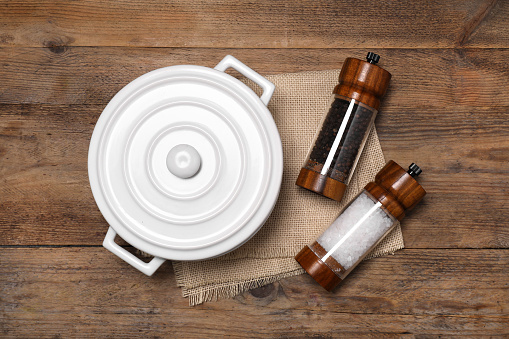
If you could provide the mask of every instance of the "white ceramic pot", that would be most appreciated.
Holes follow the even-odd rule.
[[[227,56],[213,69],[192,65],[173,66],[155,70],[136,79],[117,93],[104,110],[95,127],[90,144],[88,169],[91,188],[98,207],[110,226],[103,244],[109,250],[145,274],[150,275],[166,260],[200,260],[222,255],[240,246],[255,234],[268,218],[276,202],[281,185],[283,165],[281,140],[272,117],[266,106],[272,96],[275,86],[232,56]],[[115,243],[114,239],[117,234],[133,246],[154,256],[150,263],[145,263]],[[263,93],[260,98],[247,86],[223,71],[232,67],[262,87]]]

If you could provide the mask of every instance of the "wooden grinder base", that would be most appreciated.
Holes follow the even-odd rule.
[[[304,168],[302,168],[297,179],[296,184],[297,185],[304,188],[329,198],[340,202],[343,196],[346,186],[343,182],[338,181],[314,171]]]
[[[329,292],[333,290],[342,280],[313,252],[309,246],[305,246],[295,257],[295,259],[306,271],[317,282],[324,288]]]

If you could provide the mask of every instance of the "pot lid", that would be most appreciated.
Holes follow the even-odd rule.
[[[231,56],[227,56],[215,69],[188,65],[167,67],[150,72],[136,79],[117,93],[101,114],[92,136],[89,153],[89,174],[92,191],[99,208],[111,227],[124,239],[135,247],[157,257],[178,260],[198,260],[221,255],[239,246],[250,238],[262,226],[275,205],[282,180],[282,146],[276,126],[266,106],[274,90],[274,85]],[[265,89],[261,98],[243,83],[223,71],[232,66]]]

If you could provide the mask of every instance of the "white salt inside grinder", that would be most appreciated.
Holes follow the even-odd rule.
[[[365,191],[354,200],[316,241],[327,251],[327,255],[332,256],[347,271],[362,258],[382,237],[394,224],[395,219],[387,214],[382,208],[380,203],[371,199]],[[321,259],[325,261],[326,257]]]

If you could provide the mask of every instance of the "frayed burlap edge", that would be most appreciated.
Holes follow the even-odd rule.
[[[221,299],[230,299],[246,291],[267,285],[273,283],[282,279],[306,273],[303,269],[297,269],[292,271],[274,275],[242,281],[234,281],[226,283],[214,285],[207,285],[189,289],[182,288],[182,296],[188,298],[189,302],[189,306],[194,306],[211,301],[217,301]],[[181,262],[172,262],[176,277],[183,276]],[[182,282],[177,278],[177,286],[182,287]]]

